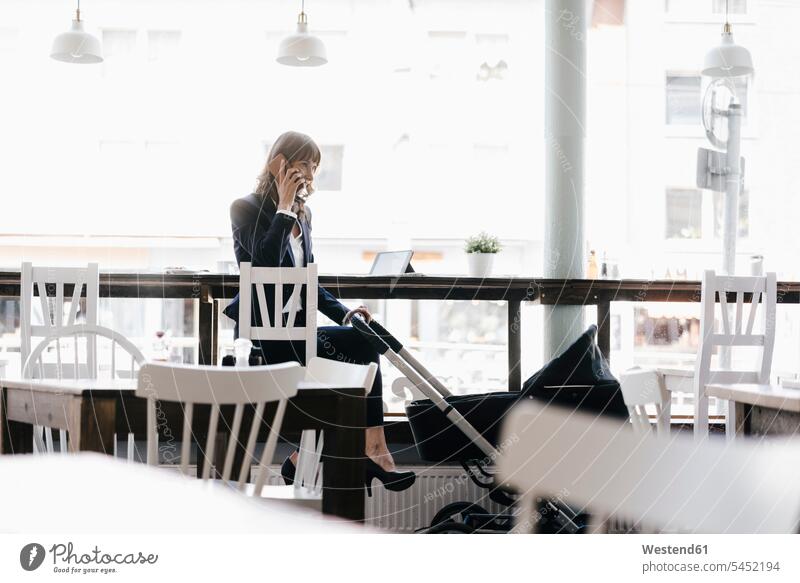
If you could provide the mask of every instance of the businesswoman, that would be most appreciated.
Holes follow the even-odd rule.
[[[314,261],[311,234],[311,211],[305,203],[305,197],[297,194],[304,186],[309,195],[314,192],[314,177],[321,161],[320,149],[308,135],[290,131],[281,135],[273,145],[253,193],[235,201],[230,208],[235,256],[238,262],[251,262],[254,267],[302,267]],[[318,309],[339,326],[318,327],[317,355],[324,358],[362,364],[379,363],[379,355],[357,330],[347,325],[356,313],[370,321],[371,315],[364,305],[350,310],[323,287],[318,286]],[[367,401],[366,453],[367,457],[365,483],[369,491],[373,479],[378,478],[387,489],[398,491],[410,487],[416,478],[414,472],[397,472],[386,443],[383,427],[382,378],[379,369]],[[268,364],[290,361],[305,362],[305,343],[289,341],[257,341]],[[281,472],[287,484],[293,482],[297,455],[295,451],[283,464]],[[233,319],[238,320],[238,296],[223,312]],[[295,322],[305,322],[305,313],[301,306]],[[268,305],[274,305],[274,293],[266,289]],[[261,322],[254,305],[253,323]],[[238,321],[234,332],[238,338]]]

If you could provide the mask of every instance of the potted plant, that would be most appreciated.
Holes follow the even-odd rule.
[[[501,249],[498,237],[488,235],[486,232],[482,232],[477,235],[470,237],[466,240],[465,249],[468,258],[469,270],[470,275],[474,277],[486,278],[490,276],[494,257]]]

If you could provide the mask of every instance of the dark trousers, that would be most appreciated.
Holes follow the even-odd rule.
[[[380,365],[379,354],[359,332],[350,326],[325,326],[317,328],[317,357],[356,364],[368,364],[374,362]],[[266,364],[275,364],[283,362],[295,361],[306,364],[305,341],[254,341],[254,346],[259,348]],[[366,397],[366,423],[368,427],[381,426],[383,421],[382,375],[379,367],[371,391]],[[234,337],[238,339],[238,324],[234,330]]]

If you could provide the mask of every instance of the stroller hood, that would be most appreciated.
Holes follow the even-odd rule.
[[[623,400],[618,380],[611,374],[608,363],[596,344],[597,325],[592,325],[562,353],[529,378],[523,385],[522,396],[591,413],[597,413],[627,419],[629,414]]]

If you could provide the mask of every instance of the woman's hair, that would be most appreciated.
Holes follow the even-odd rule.
[[[258,178],[255,193],[265,199],[270,198],[277,207],[278,202],[277,177],[271,176],[268,163],[281,153],[287,159],[287,165],[300,160],[313,162],[319,165],[321,158],[320,149],[310,136],[299,132],[287,131],[279,136],[270,149],[265,165]]]

